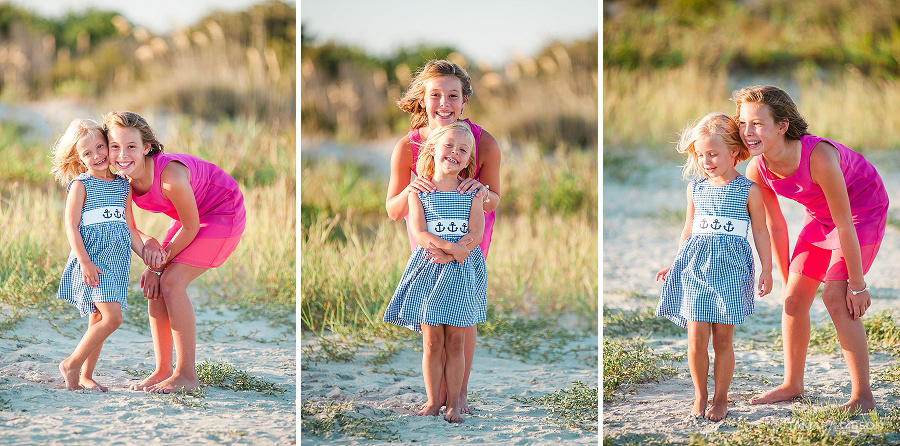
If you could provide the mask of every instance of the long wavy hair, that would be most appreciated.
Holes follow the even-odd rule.
[[[681,133],[681,137],[676,149],[680,153],[688,154],[688,159],[683,167],[682,174],[685,179],[700,179],[707,178],[706,172],[699,164],[695,148],[695,144],[698,140],[711,138],[717,136],[721,137],[729,149],[736,148],[735,164],[750,157],[749,149],[744,144],[740,136],[738,124],[733,118],[723,113],[715,112],[707,115],[700,119],[694,124],[688,127]]]
[[[463,98],[467,99],[473,92],[469,75],[464,69],[455,63],[445,60],[430,60],[418,70],[405,94],[397,103],[402,110],[411,114],[411,121],[410,128],[415,129],[427,126],[428,120],[426,109],[421,103],[425,93],[425,83],[430,79],[442,76],[455,76],[461,81]]]

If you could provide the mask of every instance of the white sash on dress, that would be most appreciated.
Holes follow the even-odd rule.
[[[81,225],[86,226],[99,223],[120,221],[125,223],[125,208],[120,206],[106,206],[82,213]]]
[[[747,221],[713,215],[694,215],[692,223],[691,234],[706,234],[715,233],[733,235],[747,238],[749,226]]]
[[[441,219],[427,222],[427,226],[428,232],[439,236],[442,235],[462,235],[468,233],[468,219]]]

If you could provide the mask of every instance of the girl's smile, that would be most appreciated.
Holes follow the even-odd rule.
[[[709,179],[711,184],[727,183],[736,177],[735,163],[736,150],[728,147],[720,136],[713,136],[695,141],[694,148],[697,158],[698,165],[701,166]]]
[[[758,156],[765,152],[783,138],[784,133],[787,129],[785,123],[775,123],[771,110],[767,104],[747,102],[741,104],[739,118],[739,128],[741,137],[743,141],[748,148],[752,156]]]
[[[467,103],[467,100],[462,93],[462,86],[461,82],[457,77],[448,75],[431,78],[425,84],[425,94],[422,104],[425,107],[427,116],[429,120],[429,127],[437,127],[450,124],[458,120]]]
[[[89,135],[79,140],[76,144],[76,152],[80,160],[88,169],[91,174],[95,176],[109,170],[109,152],[106,139],[102,134]]]
[[[434,155],[436,170],[441,170],[447,173],[458,173],[468,165],[470,154],[470,148],[464,133],[459,131],[449,131],[443,135],[436,145]]]
[[[149,147],[147,147],[143,144],[139,130],[132,128],[111,127],[108,132],[110,153],[117,171],[122,174],[131,177],[143,166],[144,155],[149,151]]]

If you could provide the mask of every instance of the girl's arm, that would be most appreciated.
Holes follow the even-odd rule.
[[[687,187],[687,201],[685,222],[678,244],[679,248],[690,236],[692,227],[694,212],[695,210],[692,199],[692,195],[693,183],[690,183]],[[671,264],[658,272],[656,276],[657,281],[661,280],[665,281],[666,277],[671,267]]]
[[[409,223],[410,231],[416,243],[421,246],[427,248],[433,246],[456,258],[461,254],[463,259],[469,254],[464,246],[459,244],[447,241],[427,231],[427,225],[424,214],[424,210],[418,195],[410,193],[408,198],[409,214]]]
[[[478,149],[479,159],[481,163],[479,175],[480,183],[489,187],[488,197],[482,198],[491,200],[483,203],[484,212],[490,212],[496,210],[499,205],[501,196],[500,174],[501,154],[499,144],[495,138],[489,133],[483,129]],[[465,179],[457,189],[461,192],[466,193],[472,192],[475,188],[479,187],[479,180],[469,179]]]
[[[144,242],[141,236],[144,235],[137,230],[133,217],[132,210],[132,192],[130,187],[127,194],[125,209],[125,216],[131,239],[131,246],[133,251],[141,257],[143,254]]]
[[[846,183],[840,168],[840,155],[836,148],[825,142],[820,142],[814,148],[810,156],[810,169],[812,180],[820,186],[825,196],[828,207],[837,230],[849,277],[846,298],[849,312],[854,320],[863,315],[870,302],[870,297],[868,291],[858,294],[852,294],[850,290],[864,290],[867,286],[863,275],[863,271],[860,246],[856,229],[853,223],[850,203]]]
[[[161,188],[162,194],[172,202],[177,213],[182,226],[165,248],[169,260],[174,258],[192,242],[200,230],[199,213],[196,200],[190,184],[190,172],[185,165],[175,162],[167,164],[160,175]]]
[[[409,168],[413,162],[411,143],[407,134],[398,142],[393,151],[391,158],[391,172],[385,205],[388,214],[391,219],[398,221],[409,214],[407,194],[411,192],[432,192],[436,189],[431,181],[417,176],[414,181],[410,182],[410,175]]]
[[[788,279],[790,258],[789,253],[789,237],[787,224],[779,205],[777,197],[773,190],[766,186],[762,181],[760,177],[757,165],[757,156],[749,161],[745,176],[752,181],[757,184],[765,208],[766,222],[767,227],[771,236],[771,243],[775,264],[778,268],[783,280],[783,284],[786,284]]]
[[[86,190],[83,184],[80,180],[74,180],[71,184],[67,194],[65,216],[65,229],[70,247],[81,267],[83,278],[86,285],[91,286],[99,286],[99,275],[103,273],[93,263],[90,259],[85,247],[83,239],[80,233],[81,212],[86,199]]]
[[[772,260],[771,243],[766,225],[765,210],[765,206],[763,202],[762,193],[758,185],[754,184],[750,188],[748,195],[747,206],[747,210],[750,217],[754,241],[760,261],[762,270],[760,274],[758,286],[761,297],[770,293],[773,285],[772,272]]]

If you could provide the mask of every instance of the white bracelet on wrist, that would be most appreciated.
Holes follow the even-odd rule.
[[[850,292],[854,295],[857,295],[868,291],[869,289],[868,284],[865,285],[864,288],[858,291],[852,289],[848,283],[847,289]]]

